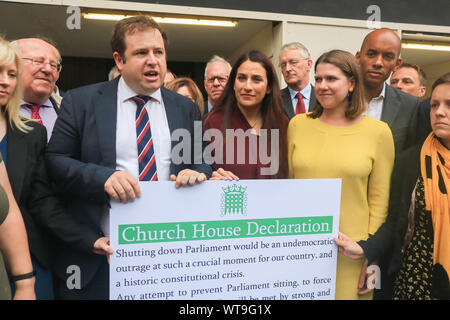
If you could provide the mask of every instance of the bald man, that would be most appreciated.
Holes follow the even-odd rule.
[[[51,44],[45,40],[37,38],[28,38],[24,39],[20,39],[14,42],[21,54],[23,62],[22,83],[23,81],[23,98],[20,111],[22,115],[41,121],[47,130],[47,140],[49,140],[59,111],[60,97],[55,98],[54,93],[56,82],[59,78],[61,67],[61,58],[58,50]]]
[[[418,137],[416,132],[420,99],[390,86],[385,83],[395,68],[401,64],[400,54],[401,46],[401,41],[397,33],[389,29],[384,28],[372,31],[365,37],[360,50],[355,54],[360,64],[368,107],[365,114],[378,120],[386,122],[389,126],[393,134],[396,156],[401,152],[415,145]],[[383,252],[380,256],[379,243],[387,242],[391,244],[389,248],[393,247],[391,235],[391,230],[397,230],[389,223],[384,223],[378,231],[367,240],[358,242],[363,248],[365,256],[370,264],[377,261],[381,271],[381,290],[374,290],[374,300],[392,299],[393,284],[397,270],[395,262],[390,252]],[[391,195],[395,194],[395,190],[391,190]],[[396,214],[395,212],[389,212],[389,215]],[[397,221],[393,219],[388,221]]]
[[[383,28],[372,31],[365,37],[360,50],[355,54],[358,60],[361,68],[367,101],[368,105],[366,114],[371,117],[386,122],[391,129],[393,134],[396,154],[406,149],[416,143],[416,133],[418,109],[420,103],[419,99],[403,92],[386,84],[387,80],[395,68],[401,64],[400,54],[401,46],[401,41],[397,33],[389,29]]]

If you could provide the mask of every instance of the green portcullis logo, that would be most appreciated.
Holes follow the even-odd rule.
[[[232,186],[222,187],[223,192],[221,199],[221,216],[241,214],[245,216],[247,213],[247,193],[246,191],[247,187],[240,186],[233,184]]]

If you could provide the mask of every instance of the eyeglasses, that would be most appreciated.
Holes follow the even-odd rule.
[[[290,60],[286,62],[280,63],[279,67],[280,66],[283,70],[289,65],[293,67],[296,67],[300,62],[300,61],[304,60],[308,60],[308,58],[302,58],[304,59],[296,60]]]
[[[53,61],[45,62],[47,61],[43,58],[21,58],[23,59],[31,61],[34,66],[42,67],[47,64],[50,65],[51,68],[58,72],[60,72],[62,68],[62,65],[59,63]]]
[[[208,77],[207,82],[211,84],[215,82],[216,78],[218,80],[220,84],[226,84],[226,83],[228,79],[228,78],[218,76],[214,76],[214,77],[209,78]]]

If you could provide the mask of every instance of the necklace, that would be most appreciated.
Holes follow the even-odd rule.
[[[253,127],[258,123],[260,119],[259,119],[255,120],[255,121],[252,126],[251,122],[250,124],[250,121],[248,121],[251,127],[251,128],[255,128]]]

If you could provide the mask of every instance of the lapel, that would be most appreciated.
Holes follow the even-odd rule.
[[[28,151],[28,145],[26,142],[25,133],[19,130],[15,126],[11,127],[8,120],[7,122],[7,170],[12,190],[15,197],[18,202],[20,200],[25,174],[26,162]]]
[[[295,115],[290,94],[288,87],[286,87],[281,91],[282,95],[284,110],[285,108],[285,112],[289,119],[290,119],[295,116]]]
[[[115,79],[102,84],[92,98],[96,124],[97,128],[97,133],[99,144],[99,150],[102,156],[103,162],[102,164],[111,168],[115,168],[116,164],[116,134],[117,112],[117,92],[119,77]]]
[[[184,128],[181,117],[179,116],[180,114],[178,111],[178,105],[175,99],[175,95],[170,94],[170,91],[165,88],[166,87],[161,87],[161,93],[163,101],[170,132],[172,136],[173,131],[177,129],[178,128]]]
[[[309,112],[313,111],[314,108],[316,103],[316,99],[314,90],[314,86],[311,85],[311,90],[309,106],[308,111]]]
[[[61,102],[62,102],[62,97],[54,93],[50,96],[50,98],[49,99],[52,104],[55,111],[57,115],[59,115]]]
[[[383,104],[383,108],[381,118],[382,121],[386,122],[391,129],[391,130],[395,129],[394,124],[394,122],[400,109],[400,105],[401,103],[400,99],[396,95],[395,89],[388,85],[386,85],[385,96]]]

